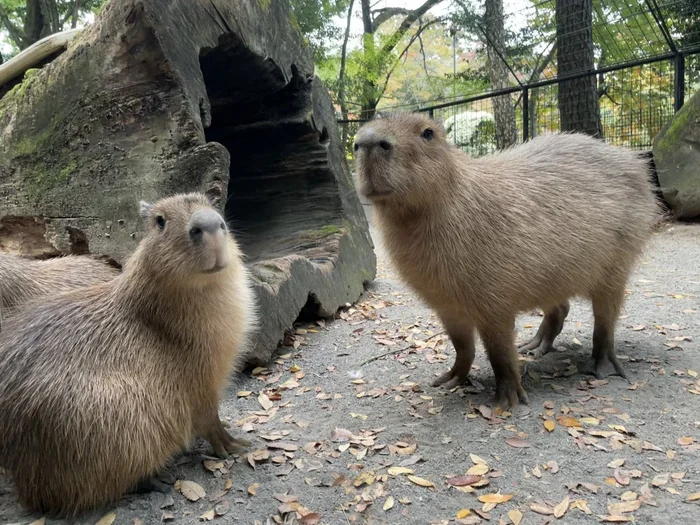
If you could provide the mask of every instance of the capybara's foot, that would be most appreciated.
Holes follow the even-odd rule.
[[[211,445],[216,455],[221,458],[228,458],[230,454],[235,454],[240,453],[250,446],[251,442],[247,440],[233,437],[229,434],[221,423],[205,438]]]
[[[449,390],[462,384],[472,385],[471,381],[468,375],[469,371],[465,371],[457,370],[453,367],[452,369],[446,372],[437,378],[432,383],[433,388],[434,387],[442,386]]]
[[[589,374],[593,375],[598,379],[604,379],[610,376],[618,375],[629,382],[629,380],[623,367],[615,355],[603,354],[596,359],[594,358],[592,365],[588,371]]]
[[[556,352],[556,349],[552,343],[548,341],[537,340],[537,338],[535,338],[528,343],[518,347],[518,352],[522,354],[531,353],[535,358],[540,358],[551,352]]]
[[[526,405],[530,402],[527,394],[518,380],[497,380],[496,393],[492,403],[494,407],[504,410],[508,410],[517,407],[521,403]]]
[[[143,494],[151,492],[157,492],[166,494],[171,491],[170,485],[158,479],[158,474],[150,477],[142,479],[137,485],[133,492],[137,494]]]

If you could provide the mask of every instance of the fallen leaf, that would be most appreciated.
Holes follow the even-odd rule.
[[[572,417],[568,416],[560,416],[557,420],[561,425],[568,428],[575,427],[581,427],[580,422],[576,419]]]
[[[452,477],[447,479],[447,483],[452,486],[458,487],[465,486],[469,486],[475,484],[483,479],[481,476],[470,475],[466,476],[458,476]]]
[[[179,487],[176,487],[182,494],[187,499],[194,502],[206,496],[206,492],[202,486],[193,481],[181,480],[179,483]]]
[[[517,438],[509,438],[505,440],[507,444],[515,448],[527,448],[532,446],[531,444],[521,439]]]
[[[290,503],[295,502],[298,500],[298,496],[287,494],[275,494],[274,497],[276,499],[280,502],[283,503]]]
[[[274,406],[272,402],[266,394],[261,392],[258,397],[258,400],[260,404],[265,411],[269,410]]]
[[[642,501],[638,499],[631,501],[625,501],[618,503],[608,503],[608,511],[610,515],[621,515],[621,514],[634,512],[640,508]]]
[[[554,507],[554,516],[558,519],[565,515],[569,508],[570,500],[569,496],[566,496],[559,504]]]
[[[660,487],[666,485],[669,481],[669,474],[667,473],[665,474],[661,474],[654,477],[652,481],[652,485],[656,487]]]
[[[471,515],[471,511],[470,510],[465,508],[466,509],[462,509],[457,512],[456,517],[458,519],[462,519],[466,518]]]
[[[391,467],[388,469],[388,473],[393,476],[396,476],[406,474],[412,474],[413,470],[408,468],[402,467]]]
[[[607,464],[608,467],[613,468],[617,468],[621,466],[625,463],[625,459],[621,458],[622,459],[617,459],[612,461]]]
[[[642,324],[643,325],[636,325],[631,328],[634,331],[640,331],[645,329],[646,327],[646,326]]]
[[[436,487],[433,483],[428,480],[412,475],[408,475],[407,478],[412,482],[417,485],[424,487]]]
[[[484,459],[474,454],[470,454],[470,458],[474,464],[482,464],[486,465],[488,463]]]
[[[307,514],[306,514],[299,520],[301,525],[317,525],[320,521],[321,517],[318,513],[312,512]]]
[[[492,409],[484,405],[480,405],[477,409],[482,416],[487,419],[491,419],[493,415],[493,413]]]
[[[520,525],[520,524],[522,520],[522,512],[517,509],[513,509],[508,512],[508,516],[511,521],[513,525]]]
[[[110,525],[115,521],[116,517],[116,513],[114,512],[110,512],[102,517],[95,525]]]
[[[391,496],[389,496],[385,501],[383,506],[383,510],[386,511],[390,510],[394,505],[394,498]]]
[[[557,462],[552,460],[553,461],[549,461],[546,465],[552,474],[556,474],[559,470],[559,467]]]
[[[630,481],[630,475],[627,471],[623,470],[622,471],[619,467],[614,470],[614,478],[620,485],[625,486],[629,485]]]
[[[215,511],[214,509],[210,509],[210,510],[201,515],[199,518],[202,521],[210,521],[214,519],[215,517]]]
[[[635,492],[631,491],[627,491],[620,496],[621,501],[633,501],[637,499],[638,499],[638,494]]]
[[[541,504],[535,503],[530,506],[531,510],[539,514],[546,515],[553,515],[554,513],[553,509],[547,506]]]
[[[480,476],[485,474],[489,471],[489,467],[487,465],[483,464],[477,464],[473,466],[466,472],[467,475],[472,476]]]
[[[687,497],[686,501],[691,502],[700,500],[700,492],[696,492],[696,493],[691,494]]]
[[[556,423],[552,420],[546,420],[544,423],[544,425],[545,429],[549,432],[551,432],[555,429],[556,425]]]
[[[230,502],[226,500],[221,503],[217,505],[216,504],[215,511],[216,515],[221,516],[225,515],[230,509]]]
[[[496,493],[492,494],[487,494],[479,496],[478,500],[483,503],[493,503],[497,504],[504,503],[512,499],[513,495]]]
[[[694,443],[695,439],[692,437],[682,437],[678,439],[678,444],[682,446],[688,446]]]
[[[603,516],[601,519],[602,522],[611,523],[625,523],[630,522],[633,520],[630,518],[625,516],[619,515],[610,515],[608,516]]]
[[[250,485],[247,490],[250,495],[255,496],[257,495],[257,490],[260,486],[260,484],[256,482]]]

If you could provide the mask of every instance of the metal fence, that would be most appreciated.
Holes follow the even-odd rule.
[[[407,106],[384,108],[383,112],[401,110],[426,112],[443,123],[449,139],[472,156],[485,155],[496,151],[496,133],[494,115],[494,102],[499,97],[508,97],[514,109],[519,141],[527,140],[545,132],[554,132],[560,129],[558,98],[558,87],[561,82],[571,79],[594,76],[596,80],[603,138],[610,143],[638,150],[651,150],[654,137],[691,95],[700,89],[700,48],[684,53],[673,53],[617,65],[567,77],[553,78],[531,84],[488,93],[477,94],[463,99],[430,106]],[[337,121],[347,129],[346,151],[350,159],[353,139],[358,128],[366,119]]]

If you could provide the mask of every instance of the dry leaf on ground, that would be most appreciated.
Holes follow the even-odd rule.
[[[110,512],[102,517],[96,524],[97,525],[110,525],[115,521],[116,517],[116,513],[114,512]]]
[[[192,481],[180,480],[175,484],[180,483],[175,488],[181,492],[183,496],[189,500],[194,502],[206,496],[206,493],[203,487],[197,483]]]
[[[520,524],[522,520],[522,512],[517,509],[513,509],[508,512],[508,516],[511,521],[513,525],[520,525]]]

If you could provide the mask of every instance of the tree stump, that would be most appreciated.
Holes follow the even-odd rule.
[[[217,201],[241,244],[255,283],[262,322],[246,360],[248,365],[264,365],[300,312],[329,317],[345,303],[355,301],[376,272],[376,261],[367,224],[344,157],[330,96],[313,71],[313,64],[286,0],[111,0],[95,20],[68,44],[67,49],[41,68],[30,69],[0,90],[0,250],[42,257],[71,253],[101,253],[121,264],[135,248],[144,232],[138,210],[139,199],[154,200],[177,192],[204,191]]]

